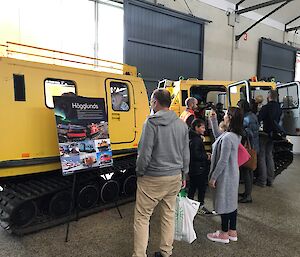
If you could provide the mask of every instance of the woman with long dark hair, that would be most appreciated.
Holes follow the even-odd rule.
[[[221,215],[221,231],[215,231],[217,232],[207,234],[207,238],[212,241],[224,243],[229,243],[229,241],[237,241],[236,220],[237,222],[238,191],[239,183],[238,151],[238,146],[241,141],[241,137],[243,129],[243,114],[239,107],[229,107],[227,112],[224,117],[224,122],[227,128],[225,132],[221,133],[218,127],[215,113],[212,114],[211,121],[213,130],[216,140],[213,145],[210,174],[209,175],[209,184],[213,191],[213,196],[214,208],[217,213]]]

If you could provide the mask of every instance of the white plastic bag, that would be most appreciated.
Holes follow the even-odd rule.
[[[178,241],[185,241],[189,243],[191,243],[197,238],[193,226],[193,220],[199,208],[200,204],[199,202],[190,199],[186,197],[184,197],[178,196],[176,200],[175,221],[175,232],[174,239]]]

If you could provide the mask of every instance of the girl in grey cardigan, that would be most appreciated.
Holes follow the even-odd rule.
[[[228,130],[222,134],[218,127],[216,116],[213,112],[211,119],[212,127],[216,140],[213,146],[211,164],[211,168],[209,176],[209,185],[213,188],[214,196],[214,209],[221,215],[222,231],[217,231],[214,233],[207,234],[208,239],[212,241],[224,243],[229,243],[229,240],[237,241],[236,223],[237,217],[238,192],[239,182],[238,151],[238,145],[240,145],[243,122],[243,116],[241,110],[235,107],[230,107],[224,117],[224,122]]]

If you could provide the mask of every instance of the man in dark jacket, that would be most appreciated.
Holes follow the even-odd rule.
[[[260,152],[258,156],[258,177],[255,184],[262,187],[266,186],[272,186],[274,178],[274,171],[275,169],[273,157],[273,137],[278,133],[282,132],[279,123],[282,111],[278,102],[278,95],[276,90],[270,90],[268,96],[268,103],[262,107],[259,113],[258,117],[259,123],[263,122],[263,133],[261,133],[259,140],[259,144]]]
[[[208,210],[204,206],[204,201],[207,184],[208,180],[209,168],[209,164],[210,154],[206,153],[202,137],[205,131],[205,122],[200,119],[195,119],[192,123],[189,132],[190,159],[189,172],[190,181],[190,185],[188,193],[188,198],[193,199],[195,194],[196,190],[198,190],[198,200],[200,203],[200,207],[199,212],[202,214],[209,215],[214,214]]]

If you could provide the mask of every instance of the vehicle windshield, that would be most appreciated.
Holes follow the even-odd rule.
[[[218,86],[216,85],[212,86],[200,85],[202,86],[196,85],[195,85],[190,88],[190,97],[194,97],[198,100],[198,104],[201,109],[202,106],[202,108],[208,105],[212,105],[216,106],[220,101],[224,104],[225,104],[224,99],[220,98],[220,95],[226,93],[226,88],[223,86]]]

